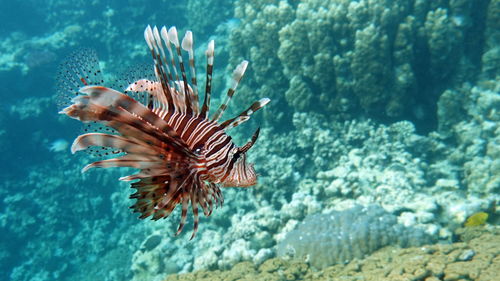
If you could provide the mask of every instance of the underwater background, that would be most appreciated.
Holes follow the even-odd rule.
[[[0,280],[338,280],[496,280],[500,271],[500,212],[497,207],[500,195],[500,0],[251,0],[123,1],[1,0],[0,51],[1,110],[0,125]],[[136,64],[153,64],[142,34],[146,25],[177,26],[182,36],[187,29],[194,33],[199,81],[204,84],[205,50],[208,40],[216,41],[213,104],[220,103],[233,69],[244,58],[250,63],[229,110],[236,114],[258,98],[269,97],[272,103],[254,115],[254,120],[230,132],[236,144],[242,145],[260,125],[261,136],[248,155],[260,177],[257,185],[249,188],[223,188],[225,204],[209,217],[201,217],[198,235],[190,242],[191,217],[183,234],[174,236],[180,215],[178,210],[166,221],[139,220],[130,210],[132,188],[117,179],[127,173],[121,168],[79,172],[93,158],[85,153],[70,154],[69,145],[81,131],[81,124],[57,113],[57,67],[70,53],[85,46],[96,50],[108,80]]]

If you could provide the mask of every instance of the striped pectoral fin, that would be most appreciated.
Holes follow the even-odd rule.
[[[216,186],[216,192],[218,200],[219,206],[220,207],[222,208],[224,201],[224,197],[222,193],[222,192],[218,186]]]
[[[169,138],[169,141],[186,154],[190,156],[195,156],[188,148],[188,147],[172,127],[170,127],[166,121],[162,119],[148,108],[128,96],[117,91],[109,88],[97,86],[88,86],[80,89],[81,92],[89,95],[91,101],[104,107],[120,107],[130,113],[138,116],[160,130]],[[144,129],[148,129],[145,125]]]
[[[196,186],[191,190],[191,204],[193,215],[193,231],[190,240],[192,240],[195,236],[197,232],[199,223],[199,217],[198,202],[198,198],[197,193],[198,195],[197,189],[200,187]]]
[[[189,158],[190,154],[185,151],[191,153],[187,147],[182,144],[177,143],[169,137],[136,116],[122,109],[109,110],[96,105],[90,105],[103,111],[97,121],[104,125],[114,129],[123,136],[100,134],[83,135],[76,139],[73,146],[73,150],[76,151],[84,149],[90,145],[115,147],[127,152],[162,156],[165,161],[171,161],[185,157]]]
[[[151,219],[154,220],[158,220],[162,218],[164,219],[168,218],[175,209],[180,203],[182,199],[179,194],[175,194],[172,199],[167,205],[162,208],[155,207],[154,209],[154,213]]]
[[[168,176],[155,176],[147,178],[141,178],[138,182],[132,183],[132,187],[138,190],[130,197],[138,200],[131,208],[136,212],[141,212],[140,218],[142,219],[152,215],[152,220],[156,220],[168,217],[178,204],[181,204],[181,218],[176,236],[181,233],[185,225],[190,201],[193,209],[193,213],[195,217],[196,224],[198,223],[197,199],[192,194],[196,191],[196,187],[193,182],[194,178],[194,174],[189,174],[184,176],[181,183],[177,178],[176,173],[172,173]]]
[[[130,181],[140,179],[148,178],[156,176],[159,176],[171,173],[175,170],[167,169],[165,169],[162,167],[155,168],[157,167],[153,168],[147,168],[142,170],[139,173],[127,176],[121,177],[118,179],[121,181]]]
[[[127,176],[122,177],[118,180],[125,181],[129,181],[138,179],[145,180],[149,178],[158,178],[167,175],[172,175],[180,173],[186,169],[186,163],[184,163],[182,158],[176,158],[178,159],[173,158],[166,160],[166,162],[161,165],[156,166],[142,169],[139,173]]]
[[[151,215],[153,220],[159,220],[157,219],[168,217],[180,200],[179,193],[170,192],[173,187],[170,182],[170,176],[160,176],[156,177],[152,177],[140,179],[139,181],[131,184],[131,187],[136,189],[138,191],[130,196],[131,199],[138,199],[130,208],[137,212],[141,213],[140,219],[143,219]]]
[[[136,191],[141,193],[145,191],[150,192],[155,190],[161,187],[167,187],[165,186],[169,181],[169,176],[167,175],[168,176],[162,175],[164,176],[146,178],[136,182],[132,183],[131,184],[131,188],[138,190]]]
[[[207,216],[210,216],[212,214],[213,210],[213,203],[212,199],[207,197],[208,207],[208,212]]]
[[[216,184],[210,183],[209,186],[209,195],[211,198],[211,199],[209,202],[211,210],[212,210],[212,204],[211,202],[212,198],[215,202],[215,207],[222,207],[224,201],[222,193],[218,185]]]
[[[181,143],[177,142],[176,140],[165,134],[161,131],[140,119],[136,116],[124,110],[122,110],[119,114],[115,114],[110,121],[105,122],[106,125],[116,130],[123,136],[133,141],[146,144],[160,151],[164,151],[173,154],[173,153],[189,157],[192,153],[183,142]]]
[[[207,203],[203,195],[203,193],[199,193],[197,197],[198,197],[199,205],[202,208],[204,215],[208,217],[210,214]]]
[[[95,121],[114,129],[129,140],[137,142],[141,142],[159,147],[164,146],[161,144],[176,144],[170,137],[162,134],[157,130],[131,113],[122,109],[114,107],[105,107],[91,102],[89,96],[80,96],[76,99],[74,104],[64,109],[62,113],[66,114],[83,122]]]
[[[198,192],[198,197],[199,203],[203,210],[205,216],[210,216],[213,210],[213,202],[209,192],[208,191],[208,186],[204,185]]]
[[[127,111],[140,117],[158,128],[160,128],[169,136],[177,141],[182,141],[175,131],[162,119],[148,108],[130,97],[116,90],[99,86],[88,86],[80,89],[81,92],[89,95],[91,102],[107,108],[120,107]]]
[[[160,218],[167,218],[173,211],[176,207],[182,200],[182,193],[180,192],[174,191],[170,192],[170,189],[168,193],[163,195],[161,199],[158,202],[155,215],[153,217],[154,221]]]
[[[263,98],[258,101],[254,102],[249,108],[239,114],[238,116],[228,120],[224,121],[220,126],[221,129],[223,129],[227,130],[235,127],[243,123],[249,119],[252,114],[263,107],[270,102],[270,98]]]
[[[65,114],[70,117],[74,119],[84,122],[95,121],[99,121],[102,113],[109,109],[104,108],[96,105],[91,102],[90,97],[86,96],[79,95],[72,99],[73,104],[66,107],[59,112],[61,114]]]
[[[187,211],[190,199],[190,194],[192,189],[195,188],[193,180],[194,180],[194,173],[189,173],[191,174],[187,175],[177,189],[178,192],[181,192],[182,200],[182,204],[181,217],[178,229],[175,235],[179,235],[182,231],[184,227],[187,217]]]
[[[184,192],[183,193],[182,197],[182,201],[181,218],[179,224],[178,229],[175,235],[179,235],[182,231],[184,227],[185,223],[187,219],[187,212],[190,198],[188,193]]]
[[[136,128],[124,122],[120,121],[121,118],[117,118],[117,119],[105,122],[104,123],[105,125],[114,129],[129,140],[132,141],[146,144],[153,147],[158,148],[162,147],[163,143],[159,139]],[[128,122],[131,120],[127,121]]]
[[[136,142],[121,136],[116,135],[112,135],[101,133],[89,133],[78,136],[73,143],[71,147],[71,151],[73,154],[79,151],[84,150],[91,146],[100,146],[113,148],[121,150],[125,152],[132,153],[136,153],[148,155],[158,155],[158,149],[156,149],[143,143]]]
[[[100,168],[121,167],[127,167],[140,169],[144,169],[157,166],[160,166],[164,164],[163,160],[158,158],[138,155],[132,154],[128,154],[117,158],[97,161],[87,165],[82,169],[82,173],[86,172],[91,168]]]
[[[211,187],[215,184],[210,183],[206,193],[205,199],[208,204],[208,215],[209,217],[212,213],[214,208],[214,201],[216,202],[215,205],[216,209],[217,207],[218,203],[218,200],[214,194],[214,189]]]
[[[158,220],[162,218],[166,218],[170,216],[170,215],[173,211],[177,205],[177,203],[170,203],[172,204],[168,204],[166,207],[159,209],[161,208],[155,208],[155,210],[152,218],[150,219],[154,220]]]
[[[144,197],[137,198],[138,201],[130,207],[136,212],[141,213],[138,219],[144,219],[152,215],[152,220],[157,220],[161,218],[167,218],[175,208],[178,203],[173,203],[164,208],[160,209],[156,206],[158,201],[156,198],[152,198],[148,195]]]

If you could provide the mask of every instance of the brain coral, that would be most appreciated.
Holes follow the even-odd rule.
[[[315,214],[307,216],[298,228],[288,233],[284,240],[278,244],[278,256],[291,256],[301,259],[307,259],[311,265],[319,269],[335,264],[348,262],[355,258],[360,259],[380,248],[389,245],[398,245],[402,247],[416,246],[432,242],[431,238],[419,229],[404,226],[397,223],[397,218],[376,204],[365,207],[358,206],[342,211],[335,211],[328,214]]]

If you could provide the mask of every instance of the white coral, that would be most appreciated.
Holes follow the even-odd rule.
[[[57,139],[50,143],[50,144],[48,148],[51,152],[57,152],[66,151],[69,145],[69,144],[66,140],[62,139]]]

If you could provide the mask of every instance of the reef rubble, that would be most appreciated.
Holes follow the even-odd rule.
[[[242,262],[237,264],[228,271],[201,271],[185,274],[176,274],[168,276],[164,281],[207,281],[211,280],[230,281],[234,280],[249,281],[261,280],[272,281],[304,280],[319,281],[324,280],[363,281],[437,281],[441,280],[452,281],[491,281],[498,280],[498,268],[500,268],[500,227],[476,227],[471,229],[461,229],[456,233],[461,235],[462,241],[450,244],[439,244],[403,249],[391,246],[382,249],[363,259],[356,259],[346,264],[340,264],[326,268],[320,271],[314,271],[307,262],[299,261],[288,261],[277,258],[270,259],[258,266],[250,262]]]

